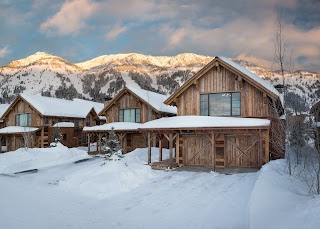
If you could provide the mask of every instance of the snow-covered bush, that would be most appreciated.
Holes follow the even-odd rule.
[[[122,151],[119,140],[118,139],[113,127],[112,128],[111,130],[110,130],[108,139],[107,140],[104,136],[102,139],[102,149],[105,154],[104,157],[105,155],[106,160],[112,160],[116,161],[119,160],[124,157]]]

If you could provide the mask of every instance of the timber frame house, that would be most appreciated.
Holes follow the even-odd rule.
[[[85,126],[92,126],[97,124],[100,120],[94,107],[95,106],[100,105],[91,101],[81,100],[67,100],[49,97],[31,95],[22,93],[15,98],[15,99],[4,113],[1,118],[5,123],[6,128],[1,132],[0,129],[0,138],[5,137],[6,141],[7,151],[12,151],[22,147],[24,147],[24,136],[27,132],[31,135],[32,143],[29,147],[37,147],[41,148],[48,147],[54,139],[54,135],[58,132],[62,135],[61,143],[69,147],[75,147],[82,144],[86,144],[85,139],[86,135],[82,135],[82,128]],[[15,127],[21,127],[18,132],[12,131]],[[72,126],[62,125],[65,123],[72,123]],[[38,130],[30,132],[30,128],[34,130],[35,127]],[[9,129],[11,131],[6,131],[5,129]],[[100,103],[102,110],[103,105]]]
[[[90,151],[90,142],[97,142],[96,149],[93,153],[101,154],[101,150],[102,138],[107,138],[108,134],[112,127],[117,135],[125,154],[137,148],[142,148],[146,147],[146,136],[139,131],[143,123],[163,117],[171,117],[176,115],[176,107],[168,105],[163,103],[168,97],[164,95],[134,87],[125,86],[112,100],[108,102],[98,115],[106,117],[106,124],[101,126],[91,127],[86,127],[82,130],[87,134],[89,153]],[[153,140],[153,146],[156,146],[158,141]]]
[[[169,143],[170,155],[169,166],[209,166],[214,168],[259,168],[273,158],[282,157],[284,153],[284,126],[280,118],[284,113],[280,94],[273,86],[246,69],[224,57],[215,57],[213,60],[192,77],[164,102],[168,105],[177,106],[177,117],[159,119],[145,124],[140,130],[148,136],[149,157],[147,162],[155,168],[168,167],[168,163],[162,162],[162,147],[159,141],[159,163],[151,163],[151,147],[154,135],[158,135],[158,139],[167,139]]]

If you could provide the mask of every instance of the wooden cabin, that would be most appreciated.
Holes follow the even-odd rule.
[[[36,145],[32,145],[41,148],[48,147],[53,140],[56,127],[52,127],[57,123],[66,122],[73,123],[74,127],[66,130],[62,128],[60,130],[65,132],[62,133],[64,137],[62,143],[69,147],[74,147],[83,144],[87,144],[85,136],[83,138],[82,129],[85,126],[93,126],[99,123],[100,120],[94,107],[96,103],[89,105],[90,101],[76,100],[67,100],[49,97],[31,95],[27,94],[20,94],[15,99],[1,117],[1,119],[5,120],[5,126],[19,127],[32,127],[37,128],[36,134]],[[10,137],[15,133],[7,133],[5,132],[0,135],[6,138],[7,151],[12,151],[21,147],[21,143],[13,144],[10,141]],[[101,109],[97,111],[101,111],[103,104],[101,104]],[[20,135],[17,131],[16,136]]]
[[[84,128],[84,132],[87,132],[88,144],[90,148],[90,142],[97,142],[96,153],[101,153],[101,139],[107,136],[112,127],[117,134],[119,139],[121,142],[123,151],[126,153],[131,151],[137,148],[146,147],[146,138],[139,130],[141,122],[142,123],[163,117],[170,117],[176,115],[176,107],[168,105],[163,103],[168,97],[164,95],[134,87],[130,87],[126,86],[111,100],[108,102],[98,115],[106,117],[106,124],[99,127]],[[154,147],[157,143],[157,141],[153,141]],[[133,123],[139,124],[135,126]]]
[[[271,158],[284,156],[284,125],[279,118],[284,114],[280,93],[271,85],[251,72],[225,57],[215,57],[213,60],[192,77],[164,102],[168,105],[177,106],[177,117],[167,118],[146,123],[141,130],[148,134],[149,148],[153,133],[169,141],[171,156],[170,164],[172,165],[174,160],[175,164],[181,166],[209,166],[215,168],[259,168]],[[175,147],[175,160],[172,152]],[[149,154],[149,163],[151,163],[151,158]]]

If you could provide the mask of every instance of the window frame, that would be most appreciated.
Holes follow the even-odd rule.
[[[27,115],[27,125],[22,127],[30,127],[32,124],[32,114],[31,112],[27,112],[25,113],[17,113],[15,116],[15,126],[21,126],[21,122],[20,117],[18,122],[18,117],[22,115]]]
[[[141,109],[139,108],[119,108],[118,119],[119,122],[125,122],[124,119],[125,110],[129,110],[131,114],[132,109],[133,111],[134,109],[134,121],[135,119],[134,123],[141,123]]]
[[[199,110],[200,116],[213,116],[232,117],[240,117],[241,115],[241,91],[228,91],[224,92],[218,92],[204,93],[200,93],[199,104]],[[230,102],[230,111],[229,115],[210,115],[210,94],[228,94],[226,93],[231,94],[229,104]],[[239,95],[239,114],[235,115],[233,115],[233,107],[234,109],[233,102],[233,94],[235,94],[238,93]],[[206,102],[207,100],[207,110],[201,109],[203,107],[201,106],[203,101],[202,96],[206,96],[207,97]]]

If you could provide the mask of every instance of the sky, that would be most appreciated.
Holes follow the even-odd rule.
[[[59,56],[73,63],[82,62],[103,55],[122,53],[139,53],[147,55],[161,55],[169,56],[181,53],[194,53],[202,55],[214,56],[218,55],[235,58],[239,58],[272,70],[279,69],[274,59],[275,34],[279,9],[282,8],[282,19],[284,20],[283,35],[286,42],[286,57],[288,61],[291,57],[292,68],[320,72],[320,0],[189,0],[112,0],[108,1],[98,0],[21,0],[17,1],[7,0],[0,0],[0,66],[4,65],[10,61],[26,57],[40,51]]]

